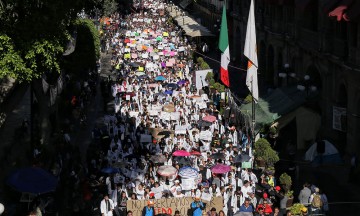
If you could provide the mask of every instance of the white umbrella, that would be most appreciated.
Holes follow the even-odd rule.
[[[179,176],[181,176],[183,178],[197,178],[199,173],[198,172],[197,170],[191,167],[184,167],[180,169],[179,172]]]
[[[174,167],[170,165],[162,165],[164,166],[160,166],[157,171],[158,174],[162,176],[171,176],[176,174],[177,173],[177,169]]]

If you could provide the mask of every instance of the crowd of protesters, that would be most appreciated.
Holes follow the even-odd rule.
[[[240,120],[234,120],[234,116],[230,114],[230,110],[218,91],[210,92],[205,88],[196,88],[194,76],[197,65],[192,62],[194,45],[172,21],[166,12],[166,4],[159,1],[144,1],[143,9],[129,15],[114,15],[103,24],[109,28],[103,49],[112,53],[111,65],[115,81],[110,81],[101,88],[113,97],[114,113],[108,113],[103,119],[103,124],[97,125],[92,132],[95,145],[99,147],[99,151],[89,159],[89,172],[95,182],[106,185],[105,194],[100,206],[101,215],[133,215],[126,207],[128,200],[147,200],[147,205],[143,210],[143,215],[155,215],[153,206],[157,199],[174,197],[176,198],[191,197],[195,200],[189,207],[191,215],[292,215],[286,208],[287,199],[281,186],[276,184],[276,180],[272,173],[259,172],[255,174],[252,169],[253,160],[251,139]],[[320,195],[317,187],[305,184],[299,196],[299,201],[307,207],[301,209],[302,215],[319,214],[328,210],[326,196]],[[205,212],[203,200],[209,197],[223,197],[223,209],[211,208],[210,212]],[[99,181],[95,180],[98,176],[103,176]],[[177,210],[174,215],[180,215]]]

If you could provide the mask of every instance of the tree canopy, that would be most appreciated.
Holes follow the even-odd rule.
[[[77,17],[82,10],[89,11],[100,5],[103,0],[39,0],[35,1],[27,0],[4,0],[0,2],[0,53],[0,77],[9,75],[21,81],[27,80],[28,81],[39,77],[44,73],[60,72],[60,67],[62,59],[62,54],[70,37],[69,31],[69,27]]]

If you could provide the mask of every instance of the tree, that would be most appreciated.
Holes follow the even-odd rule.
[[[117,11],[118,5],[118,3],[114,0],[104,0],[103,5],[103,10],[104,16],[109,16]]]
[[[15,0],[2,0],[0,6],[0,77],[11,76],[15,78],[19,81],[25,81],[32,82],[33,89],[38,103],[40,119],[41,132],[41,136],[43,143],[47,143],[50,135],[51,127],[49,120],[50,109],[48,104],[49,102],[49,96],[45,94],[42,88],[42,79],[45,73],[48,84],[52,84],[56,81],[63,66],[63,55],[64,49],[70,37],[69,28],[79,13],[83,10],[88,11],[93,10],[96,5],[99,5],[100,0],[39,0],[35,1]]]
[[[77,29],[77,38],[76,47],[75,51],[66,58],[66,62],[65,66],[67,70],[75,73],[79,73],[79,71],[86,71],[89,69],[94,69],[96,66],[96,62],[100,57],[100,36],[92,20],[88,19],[77,19],[74,23],[74,28]]]
[[[4,77],[9,76],[22,80],[28,80],[31,76],[31,69],[27,68],[26,65],[19,52],[15,49],[14,44],[11,39],[11,38],[6,35],[2,34],[0,34],[0,77]]]

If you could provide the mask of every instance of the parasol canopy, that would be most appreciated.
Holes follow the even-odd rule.
[[[162,165],[164,166],[160,166],[157,171],[158,174],[162,176],[171,176],[176,174],[177,173],[177,169],[174,167],[170,165]]]
[[[211,115],[210,115],[203,117],[203,119],[202,120],[210,122],[215,122],[216,121],[216,117]]]
[[[192,155],[188,152],[183,150],[178,150],[174,152],[173,155],[174,156],[183,157]]]
[[[7,181],[7,184],[17,191],[25,193],[36,194],[42,194],[55,191],[58,183],[58,179],[50,173],[42,168],[34,167],[27,168],[22,168],[17,170],[11,174]]]
[[[228,172],[231,171],[231,166],[230,166],[223,164],[218,164],[214,165],[211,169],[212,173],[219,174],[223,174]]]
[[[199,173],[198,172],[197,170],[191,167],[187,166],[182,168],[178,171],[180,172],[177,174],[183,178],[198,178]]]

